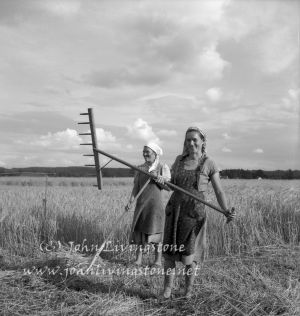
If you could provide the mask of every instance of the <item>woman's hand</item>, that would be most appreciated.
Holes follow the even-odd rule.
[[[155,179],[156,182],[162,185],[163,185],[165,180],[163,176],[158,175],[157,178],[158,179]]]
[[[125,207],[125,211],[129,211],[132,206],[132,202],[130,200]]]
[[[234,207],[233,206],[231,210],[227,210],[227,214],[226,215],[227,219],[227,223],[231,222],[236,216],[236,212]]]
[[[157,171],[153,170],[152,172],[151,170],[151,174],[155,176],[157,178],[155,179],[153,180],[158,183],[163,185],[165,180],[163,176],[159,175]]]

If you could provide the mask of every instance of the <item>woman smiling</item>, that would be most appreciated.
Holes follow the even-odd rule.
[[[169,168],[166,164],[162,164],[159,159],[163,153],[161,148],[156,144],[151,142],[143,147],[143,155],[145,163],[138,167],[157,176],[157,181],[149,180],[148,176],[141,173],[136,173],[134,180],[134,186],[128,203],[126,207],[128,211],[135,197],[139,194],[137,201],[132,224],[131,235],[131,243],[138,245],[135,264],[140,266],[142,263],[142,256],[143,250],[146,245],[151,243],[154,244],[155,250],[155,261],[153,266],[161,266],[161,259],[162,255],[161,250],[161,245],[163,234],[165,215],[162,194],[162,189],[165,187],[157,182],[169,181],[171,177]]]
[[[176,261],[181,261],[185,266],[186,283],[185,296],[189,298],[192,294],[192,288],[197,264],[203,261],[205,256],[206,240],[206,218],[205,205],[179,191],[174,191],[166,207],[166,216],[163,245],[165,262],[164,267],[167,272],[165,275],[164,290],[163,296],[168,299],[171,295],[171,291],[175,274],[175,265]],[[218,168],[213,160],[206,155],[206,136],[201,130],[196,127],[191,127],[186,131],[184,143],[183,153],[177,157],[172,167],[172,173],[171,182],[187,190],[205,201],[205,193],[210,180],[219,204],[230,221],[234,218],[235,213],[228,210],[226,198],[221,185]]]

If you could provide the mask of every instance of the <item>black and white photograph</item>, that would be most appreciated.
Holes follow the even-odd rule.
[[[91,315],[118,315],[287,316],[300,316],[300,0],[4,0],[0,1],[0,315],[86,316]]]

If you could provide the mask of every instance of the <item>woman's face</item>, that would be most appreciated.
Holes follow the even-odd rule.
[[[146,146],[144,146],[143,151],[143,156],[145,160],[146,163],[151,164],[155,161],[156,155],[154,151],[148,147]]]
[[[200,137],[199,133],[198,133],[195,131],[191,131],[186,134],[185,143],[186,149],[187,149],[189,154],[193,154],[196,153],[201,152],[201,150],[203,142],[201,138]]]

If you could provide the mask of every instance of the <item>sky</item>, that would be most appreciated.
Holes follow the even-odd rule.
[[[99,148],[131,163],[138,164],[143,163],[142,148],[149,141],[156,141],[164,151],[161,160],[170,165],[182,151],[185,132],[189,126],[197,126],[207,134],[207,155],[215,160],[220,169],[238,168],[271,170],[278,169],[300,169],[300,111],[299,107],[300,59],[299,49],[300,9],[299,1],[293,0],[280,1],[270,0],[251,1],[235,0],[161,1],[101,0],[0,0],[0,167],[57,166],[78,166],[92,163],[92,159],[81,155],[89,153],[89,146],[79,146],[83,142],[89,142],[89,138],[78,134],[88,131],[86,126],[76,124],[86,118],[78,114],[93,108],[99,144]],[[102,155],[101,164],[108,160]],[[123,167],[116,163],[110,165]]]

